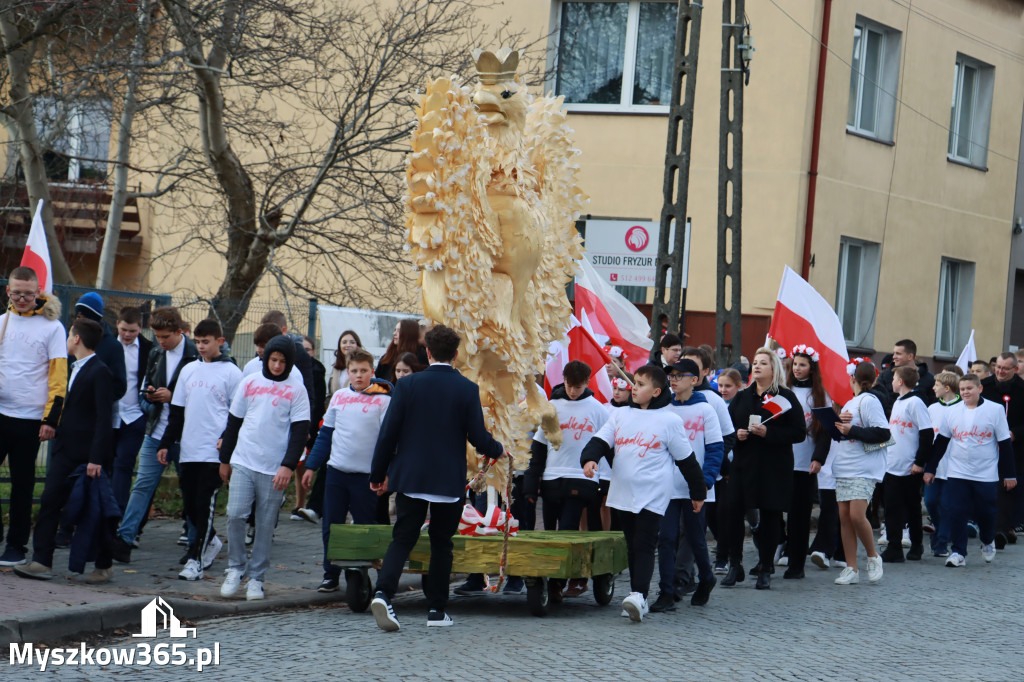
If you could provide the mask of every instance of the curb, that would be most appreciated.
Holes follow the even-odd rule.
[[[50,642],[97,634],[119,628],[128,628],[141,625],[141,611],[154,597],[142,596],[104,602],[29,613],[0,620],[0,646],[8,647],[13,644]],[[324,605],[344,602],[344,593],[315,593],[252,601],[239,600],[205,601],[174,597],[164,598],[179,618],[191,620]]]

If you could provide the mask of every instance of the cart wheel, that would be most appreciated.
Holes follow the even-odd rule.
[[[532,614],[538,617],[542,617],[546,615],[548,610],[549,597],[548,592],[548,582],[546,578],[526,578],[527,594],[527,602],[529,610]]]
[[[349,569],[345,570],[346,590],[346,600],[349,607],[353,612],[360,613],[365,612],[369,605],[372,598],[369,575],[366,569]]]
[[[610,574],[597,575],[592,577],[592,584],[595,600],[599,605],[604,606],[610,603],[614,595],[614,577]]]

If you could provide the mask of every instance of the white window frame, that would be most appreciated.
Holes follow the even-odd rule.
[[[951,103],[950,131],[947,147],[947,160],[972,166],[981,169],[986,169],[994,84],[994,67],[958,52],[955,63],[953,89]],[[962,103],[965,71],[969,68],[974,69],[977,73],[972,94],[974,106],[969,130],[962,130],[963,120]],[[968,156],[961,156],[957,150],[960,137],[966,137],[969,143]]]
[[[49,181],[58,185],[92,184],[94,182],[105,182],[109,175],[109,167],[105,169],[103,177],[96,180],[82,180],[83,163],[81,159],[86,147],[86,135],[95,131],[88,130],[87,117],[101,110],[106,116],[106,135],[107,149],[102,149],[103,157],[109,156],[109,147],[113,121],[110,101],[100,99],[82,100],[66,104],[58,104],[54,98],[40,98],[38,106],[53,107],[56,114],[55,120],[47,122],[54,129],[48,131],[44,144],[51,146],[62,138],[67,145],[68,169],[67,178],[53,178]],[[42,133],[42,126],[37,117],[37,125]],[[94,162],[87,162],[88,166],[99,165]]]
[[[956,357],[968,341],[972,322],[975,272],[975,263],[945,257],[941,259],[937,307],[934,352],[936,356]],[[944,304],[947,298],[947,293],[953,285],[956,289],[949,298],[951,305],[948,309]],[[955,282],[951,283],[952,276],[955,270]]]
[[[636,59],[641,2],[660,2],[664,4],[676,4],[668,0],[556,0],[552,5],[551,24],[553,28],[550,34],[548,68],[550,75],[547,88],[550,94],[557,95],[557,66],[560,44],[562,5],[566,2],[597,2],[601,1],[628,2],[626,37],[624,48],[622,87],[619,104],[564,103],[564,108],[570,112],[638,113],[643,114],[668,114],[670,105],[647,105],[631,103],[635,79]]]
[[[840,243],[835,304],[835,310],[841,321],[845,318],[846,305],[855,305],[854,316],[855,327],[851,330],[844,327],[844,338],[851,347],[871,347],[873,340],[880,264],[881,244],[853,238],[841,237]],[[846,284],[851,246],[861,247],[860,273],[857,284],[857,291],[852,293],[846,290]],[[854,300],[848,300],[852,295]]]
[[[898,90],[902,35],[900,31],[858,15],[854,27],[862,32],[859,60],[862,71],[851,73],[851,78],[858,75],[854,107],[854,122],[850,121],[848,111],[847,128],[849,132],[888,143],[893,141],[896,104],[896,94]],[[866,36],[868,32],[880,35],[881,43],[878,75],[864,73],[868,43]],[[863,112],[863,95],[866,87],[874,87],[877,91],[875,102],[875,130],[861,127]],[[856,60],[859,55],[855,55],[851,62]]]

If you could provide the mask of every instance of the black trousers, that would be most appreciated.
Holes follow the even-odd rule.
[[[510,509],[513,517],[519,521],[521,530],[534,530],[536,523],[536,504],[528,501],[523,493],[524,475],[513,476],[512,502]]]
[[[707,523],[717,541],[715,561],[723,563],[728,562],[729,534],[730,527],[729,518],[729,483],[727,477],[715,482],[715,491],[716,501],[706,515]]]
[[[1003,486],[999,484],[997,495],[997,531],[1004,532],[1010,531],[1017,525],[1024,522],[1024,494],[1019,486],[1008,492]],[[1018,455],[1015,447],[1015,469],[1019,479],[1024,469],[1024,447]]]
[[[829,559],[844,560],[844,553],[841,542],[839,541],[840,525],[835,489],[819,489],[819,515],[816,535],[809,550],[823,552]]]
[[[193,539],[188,548],[187,558],[201,561],[203,551],[208,541],[214,533],[213,526],[216,498],[222,484],[219,472],[219,463],[199,462],[186,462],[179,465],[180,478],[179,482],[183,500],[183,508],[185,519],[191,522],[195,529]]]
[[[429,610],[444,611],[448,598],[452,561],[453,535],[457,532],[464,505],[464,499],[454,503],[434,503],[397,493],[396,502],[397,517],[393,530],[393,539],[387,550],[380,570],[376,589],[382,592],[390,599],[397,592],[399,580],[409,555],[418,540],[429,509],[430,521],[428,528],[431,550],[430,564],[425,589]]]
[[[542,509],[543,520],[545,530],[563,530],[578,531],[585,505],[581,500],[556,494],[542,495],[543,502]],[[598,530],[601,524],[598,519],[598,526],[592,530]]]
[[[729,549],[728,558],[733,567],[742,567],[743,548],[745,537],[744,523],[746,518],[746,510],[745,499],[740,486],[737,482],[729,487],[729,512],[727,536]],[[772,570],[775,552],[780,541],[783,518],[782,511],[760,509],[757,536],[757,546],[759,554],[759,563],[768,570]]]
[[[793,471],[794,483],[787,523],[786,554],[789,558],[789,568],[804,569],[808,550],[811,512],[813,503],[813,491],[816,480],[816,476],[804,471]]]
[[[611,481],[599,481],[599,492],[597,498],[586,505],[586,511],[588,531],[608,530],[612,530],[603,528],[603,524],[601,518],[601,509],[604,504]]]
[[[646,599],[654,572],[655,556],[663,515],[657,514],[644,508],[638,513],[620,511],[619,517],[627,547],[627,555],[631,586],[631,591],[642,593]]]
[[[35,477],[35,462],[40,443],[39,439],[40,421],[14,418],[0,414],[0,465],[7,459],[10,471],[11,485],[9,510],[10,520],[6,541],[8,545],[22,549],[27,546],[31,527],[31,516]],[[0,537],[3,533],[2,509],[0,509]]]
[[[891,547],[901,547],[902,533],[904,525],[908,525],[912,546],[922,546],[923,540],[921,505],[921,491],[923,476],[919,474],[915,475],[899,476],[886,473],[883,482],[886,533]]]
[[[56,536],[62,512],[78,479],[71,474],[83,463],[71,460],[55,451],[47,470],[45,486],[40,500],[40,506],[33,535],[33,560],[48,567],[53,567],[53,558]],[[112,564],[109,541],[113,539],[113,528],[108,532],[100,534],[101,540],[94,566],[99,569],[111,568]]]

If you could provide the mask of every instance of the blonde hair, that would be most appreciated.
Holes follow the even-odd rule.
[[[781,387],[785,387],[785,372],[781,360],[774,350],[764,347],[760,347],[754,354],[754,358],[759,355],[764,355],[768,356],[773,373],[772,380],[769,386],[769,392],[777,393]]]

